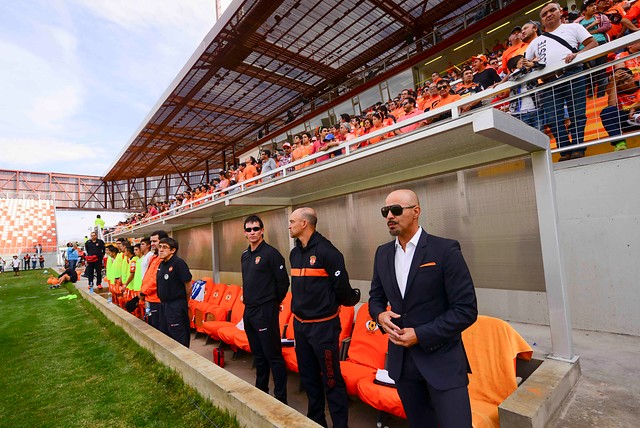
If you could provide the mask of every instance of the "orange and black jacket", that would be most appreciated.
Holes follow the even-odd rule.
[[[332,244],[318,232],[314,232],[305,248],[297,239],[293,250],[290,254],[291,271],[292,311],[298,318],[305,320],[316,320],[330,317],[337,314],[340,302],[348,301],[352,292],[343,256]]]

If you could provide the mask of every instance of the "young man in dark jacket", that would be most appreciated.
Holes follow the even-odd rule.
[[[265,392],[269,393],[269,370],[273,373],[275,398],[286,404],[287,400],[287,379],[285,362],[282,355],[281,336],[279,325],[279,312],[280,306],[289,288],[289,278],[286,270],[284,257],[277,250],[264,241],[264,225],[261,219],[255,215],[251,215],[244,220],[244,233],[249,243],[249,247],[243,252],[241,257],[243,288],[243,295],[245,310],[243,318],[245,330],[254,359],[256,367],[256,387]]]

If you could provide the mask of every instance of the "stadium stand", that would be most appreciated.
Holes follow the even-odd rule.
[[[34,253],[34,245],[41,244],[44,252],[52,252],[57,250],[57,238],[55,208],[52,200],[33,199],[23,198],[19,199],[13,198],[0,198],[0,254]]]

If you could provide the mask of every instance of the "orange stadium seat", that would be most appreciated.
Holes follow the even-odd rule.
[[[202,331],[210,336],[209,337],[215,340],[220,340],[220,337],[217,332],[222,328],[227,328],[231,327],[236,328],[236,325],[243,319],[244,310],[243,295],[240,293],[235,302],[231,312],[230,320],[226,321],[222,320],[218,321],[205,321],[202,325]]]
[[[499,428],[498,405],[517,389],[515,366],[515,358],[529,360],[532,355],[532,349],[520,335],[506,321],[486,316],[479,316],[477,322],[462,333],[462,340],[473,372],[469,377],[469,390],[474,428]],[[373,383],[375,375],[359,380],[357,387],[359,399],[379,410],[399,417],[407,418],[396,389]]]
[[[203,302],[207,300],[211,296],[213,287],[214,287],[214,282],[213,278],[209,277],[203,277],[202,280],[205,281],[205,293]],[[200,302],[189,298],[188,304],[188,313],[190,321],[191,328],[195,328],[194,319],[194,312],[193,307],[196,303]]]
[[[379,329],[376,322],[371,319],[368,310],[368,305],[366,302],[358,311],[356,316],[355,323],[347,352],[347,357],[345,361],[340,361],[341,369],[347,388],[348,395],[357,395],[357,384],[360,379],[374,376],[378,368],[382,369],[384,366],[388,345],[388,339]]]
[[[229,285],[223,295],[219,305],[216,306],[212,305],[208,305],[204,306],[204,317],[203,322],[206,321],[214,320],[226,321],[238,296],[242,293],[242,288],[238,285]]]
[[[222,298],[227,287],[227,284],[217,283],[214,286],[209,299],[205,299],[205,301],[199,302],[193,302],[192,307],[193,318],[192,318],[194,327],[197,332],[201,332],[201,325],[204,320],[204,312],[206,308],[209,304],[216,306],[219,305]]]
[[[12,254],[24,252],[33,253],[34,242],[42,244],[44,252],[57,251],[57,238],[55,216],[55,207],[53,201],[49,200],[19,199],[13,198],[0,198],[0,253]]]
[[[354,307],[341,306],[339,315],[341,326],[341,332],[339,338],[340,346],[346,339],[350,337],[353,329],[354,315]],[[294,347],[284,347],[282,350],[286,365],[288,369],[294,372],[298,372],[298,367],[297,358]],[[285,332],[285,339],[294,340],[293,315]]]

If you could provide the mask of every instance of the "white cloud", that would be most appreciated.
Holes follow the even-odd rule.
[[[90,10],[95,15],[101,17],[125,28],[132,32],[143,31],[159,27],[165,30],[171,28],[196,36],[202,32],[203,24],[209,23],[211,27],[215,18],[215,2],[208,0],[139,0],[135,1],[127,0],[112,0],[108,1],[98,0],[75,0],[80,4]]]
[[[13,138],[0,137],[0,147],[2,147],[2,158],[3,168],[12,169],[21,169],[42,170],[46,165],[50,172],[64,172],[100,176],[108,166],[112,159],[113,154],[109,153],[106,146],[97,144],[93,145],[82,144],[74,142],[55,139]]]
[[[33,102],[33,107],[27,114],[36,126],[49,129],[57,129],[62,130],[65,126],[65,121],[74,115],[82,105],[83,99],[81,94],[82,90],[79,86],[69,85],[59,88],[55,88],[42,96],[36,98]]]

